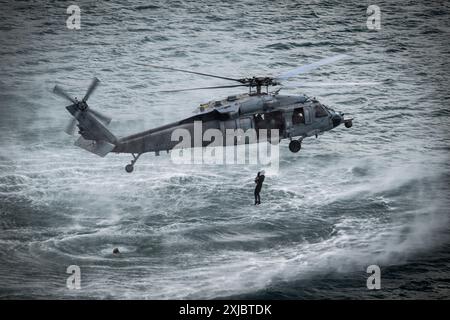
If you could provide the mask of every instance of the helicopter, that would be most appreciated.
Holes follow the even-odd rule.
[[[94,78],[82,100],[70,96],[59,84],[54,87],[53,92],[71,102],[66,108],[73,118],[64,131],[70,135],[74,135],[78,126],[79,138],[75,141],[75,145],[99,156],[103,157],[110,153],[130,153],[134,159],[124,167],[127,173],[133,172],[135,164],[141,155],[148,152],[154,152],[156,156],[162,151],[169,151],[177,147],[179,141],[172,141],[171,136],[175,129],[185,129],[193,133],[195,123],[201,122],[203,130],[212,129],[218,129],[225,135],[226,129],[241,129],[245,131],[249,129],[262,130],[279,130],[279,140],[289,139],[289,150],[294,153],[299,152],[304,138],[318,135],[335,128],[341,124],[348,128],[352,127],[353,118],[344,118],[344,113],[335,111],[331,108],[304,94],[298,95],[279,95],[280,90],[290,86],[284,82],[297,75],[310,71],[326,64],[333,63],[348,56],[341,54],[316,61],[310,64],[301,66],[273,77],[259,77],[233,78],[193,71],[147,64],[141,65],[167,70],[193,74],[235,82],[237,84],[161,91],[159,92],[178,92],[196,90],[247,87],[249,92],[229,96],[223,99],[210,101],[197,107],[193,116],[155,128],[120,138],[115,136],[106,126],[111,122],[111,118],[89,107],[87,101],[100,82],[98,78]],[[269,87],[280,86],[275,92],[269,92]],[[234,144],[247,144],[249,141],[238,142],[239,138]],[[209,142],[202,142],[203,147],[207,146]],[[258,142],[263,140],[258,138]]]

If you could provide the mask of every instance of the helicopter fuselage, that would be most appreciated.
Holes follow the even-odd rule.
[[[337,126],[342,123],[351,125],[351,119],[344,120],[343,114],[325,106],[314,98],[312,99],[304,95],[295,96],[272,94],[242,94],[235,96],[230,96],[223,100],[210,102],[200,105],[194,116],[182,120],[149,130],[118,139],[112,152],[140,154],[148,152],[154,152],[158,155],[160,151],[168,151],[180,146],[180,140],[173,135],[176,129],[183,129],[190,133],[192,147],[197,145],[194,140],[198,133],[198,128],[200,124],[201,132],[205,132],[209,129],[219,130],[223,137],[222,146],[229,145],[225,139],[233,129],[241,134],[251,129],[257,130],[257,142],[270,139],[270,130],[277,130],[279,139],[301,140],[310,136],[316,136]],[[248,143],[248,139],[241,139],[237,137],[234,141],[234,145]],[[211,143],[211,139],[202,139],[202,146],[206,147]],[[269,131],[268,135],[259,135],[260,130],[265,130]],[[291,151],[296,152],[290,147]]]

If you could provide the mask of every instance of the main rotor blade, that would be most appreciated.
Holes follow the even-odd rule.
[[[53,92],[61,97],[62,97],[72,102],[72,103],[76,103],[76,101],[61,87],[57,85],[56,85],[53,90]]]
[[[150,67],[162,69],[176,71],[193,74],[199,75],[216,78],[232,81],[242,82],[240,81],[242,80],[226,77],[220,76],[204,73],[186,70],[168,67],[163,67],[155,65],[149,64],[140,64],[138,65],[150,66]]]
[[[87,101],[90,95],[91,95],[98,85],[98,83],[101,81],[98,78],[94,77],[83,99],[81,99],[85,102]]]
[[[229,85],[227,86],[219,86],[205,87],[201,87],[184,89],[166,90],[158,91],[156,92],[163,93],[175,92],[192,91],[196,90],[213,89],[227,88],[242,87],[248,87],[248,85]]]
[[[310,64],[304,65],[292,70],[286,72],[279,75],[275,77],[275,80],[285,80],[292,77],[302,73],[305,73],[312,70],[324,65],[332,63],[347,57],[347,55],[342,54],[323,59]]]
[[[77,121],[76,117],[79,113],[79,111],[77,111],[74,118],[73,116],[70,122],[69,122],[64,131],[65,132],[69,135],[74,135],[77,123]]]
[[[106,124],[108,124],[110,123],[112,119],[109,117],[103,114],[98,111],[94,110],[90,108],[86,111],[90,112],[101,121]]]
[[[292,83],[287,83],[286,85],[282,85],[283,88],[289,88],[308,87],[326,87],[347,86],[375,86],[380,84],[380,82],[303,82],[294,82]]]

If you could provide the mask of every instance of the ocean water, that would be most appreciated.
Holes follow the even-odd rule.
[[[81,30],[66,29],[68,1],[0,1],[0,136],[0,298],[63,299],[199,299],[229,298],[302,299],[373,299],[450,298],[449,158],[449,107],[450,5],[442,2],[377,1],[382,13],[380,31],[367,30],[367,1],[219,1],[127,1],[76,1],[81,9]],[[259,207],[253,206],[253,177],[259,169],[256,165],[227,166],[175,165],[168,154],[141,156],[132,175],[122,170],[132,156],[111,154],[102,159],[72,145],[75,139],[62,132],[70,116],[63,107],[68,104],[50,91],[56,83],[66,88],[74,96],[81,97],[95,75],[102,82],[90,99],[90,106],[113,117],[110,128],[119,137],[187,117],[198,104],[242,91],[234,89],[162,94],[159,90],[223,84],[221,80],[142,67],[142,62],[234,77],[276,74],[322,58],[346,52],[350,58],[297,77],[299,82],[380,82],[372,86],[307,87],[280,91],[285,94],[308,94],[356,119],[351,130],[341,126],[317,138],[306,138],[299,154],[291,154],[285,141],[280,146],[280,170],[268,170]],[[368,290],[366,267],[375,264],[381,267],[381,290]],[[81,270],[81,290],[68,290],[66,284],[68,265],[78,265]],[[115,246],[122,250],[119,256],[111,254]]]

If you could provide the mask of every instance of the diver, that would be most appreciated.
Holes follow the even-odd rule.
[[[257,175],[255,179],[256,186],[254,191],[255,201],[255,205],[257,205],[261,203],[260,198],[260,193],[265,177],[265,172],[266,171],[262,170],[261,171],[257,173]]]

